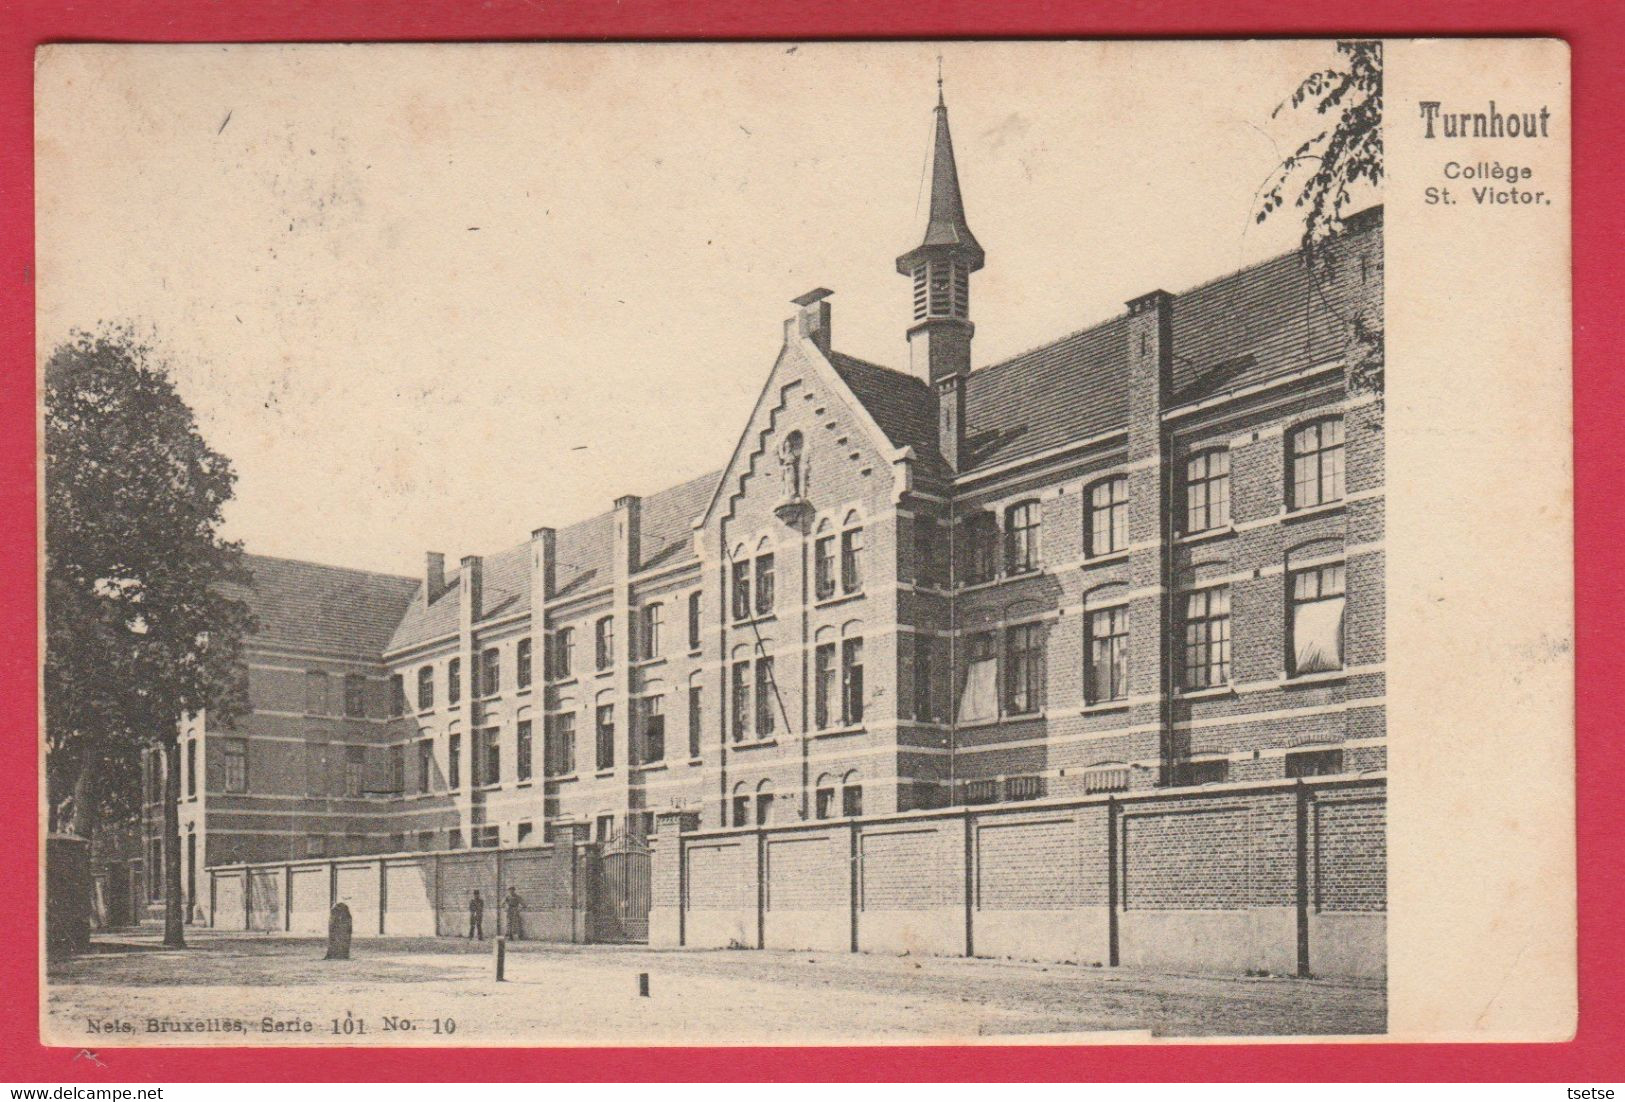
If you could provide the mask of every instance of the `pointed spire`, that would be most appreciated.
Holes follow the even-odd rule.
[[[931,190],[926,220],[920,245],[897,259],[899,273],[909,274],[923,261],[937,255],[951,255],[972,272],[984,265],[984,253],[968,225],[963,206],[945,102],[942,90],[941,61],[939,56],[938,92],[940,97],[934,111],[934,133],[930,161],[926,170]]]

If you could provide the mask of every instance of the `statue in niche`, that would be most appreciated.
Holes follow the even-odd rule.
[[[779,518],[788,524],[796,524],[811,507],[805,502],[809,479],[810,457],[804,453],[802,433],[793,430],[784,439],[778,449],[782,488],[782,496],[774,511]]]
[[[782,501],[797,502],[804,499],[806,491],[806,460],[803,454],[803,439],[800,431],[792,431],[783,441],[778,449],[783,491]]]

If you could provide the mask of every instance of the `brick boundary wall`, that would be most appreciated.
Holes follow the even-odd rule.
[[[811,949],[999,957],[1184,971],[1375,977],[1386,975],[1385,777],[1365,775],[1158,790],[749,828],[695,831],[691,813],[664,813],[653,843],[651,946]]]
[[[252,865],[217,866],[207,869],[206,902],[209,925],[217,928],[325,936],[330,909],[342,900],[351,910],[354,937],[407,936],[465,936],[468,931],[468,897],[477,887],[484,900],[483,934],[488,938],[507,933],[503,898],[511,884],[521,898],[521,935],[528,940],[584,944],[593,937],[589,888],[598,848],[580,827],[578,837],[541,846],[320,858]]]

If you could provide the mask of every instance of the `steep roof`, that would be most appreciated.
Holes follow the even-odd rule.
[[[287,647],[379,657],[411,600],[418,583],[411,578],[260,555],[245,555],[243,561],[252,579],[249,586],[231,585],[224,588],[234,597],[248,604],[258,624],[253,641]]]
[[[920,473],[937,482],[951,478],[952,472],[943,459],[938,446],[937,399],[930,386],[916,376],[884,367],[833,351],[828,358],[839,376],[874,419],[894,447],[913,447],[920,464]]]
[[[715,471],[645,497],[641,502],[639,571],[693,560],[692,526],[721,474]],[[569,596],[603,586],[613,574],[614,512],[606,511],[558,530],[555,537],[555,597]],[[530,545],[529,541],[483,558],[481,621],[531,610]],[[455,633],[459,628],[461,603],[460,570],[447,576],[445,589],[426,605],[419,584],[414,585],[413,595],[386,649],[394,651]]]
[[[927,173],[930,183],[930,192],[920,244],[897,259],[899,273],[911,274],[917,264],[933,255],[957,255],[972,272],[984,266],[984,252],[968,225],[957,172],[946,107],[939,90],[939,100],[934,112],[932,148]]]

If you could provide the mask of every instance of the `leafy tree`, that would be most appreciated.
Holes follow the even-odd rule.
[[[105,328],[95,333],[76,332],[48,357],[44,379],[46,656],[45,705],[48,795],[54,824],[88,835],[102,816],[129,814],[143,747],[164,750],[165,945],[184,945],[180,866],[178,723],[183,716],[207,710],[211,726],[228,725],[246,701],[240,641],[252,627],[247,607],[224,593],[220,583],[245,582],[240,545],[218,537],[222,506],[232,497],[235,475],[228,459],[208,446],[153,349],[127,329]]]
[[[1285,194],[1301,176],[1292,206],[1303,211],[1302,248],[1312,275],[1332,270],[1352,193],[1363,184],[1379,188],[1384,175],[1382,119],[1382,46],[1380,41],[1340,41],[1336,47],[1341,63],[1307,75],[1288,99],[1276,107],[1273,118],[1286,109],[1299,110],[1308,106],[1331,121],[1281,162],[1264,190],[1256,217],[1260,224],[1286,205]],[[1345,318],[1350,330],[1350,381],[1355,390],[1382,393],[1383,333],[1380,311],[1374,319],[1356,314]],[[1326,301],[1319,281],[1315,286]]]

